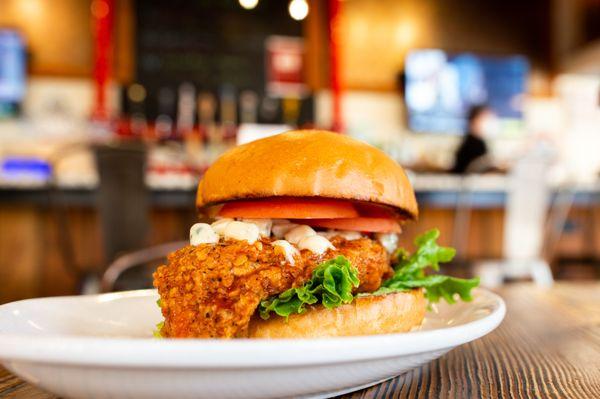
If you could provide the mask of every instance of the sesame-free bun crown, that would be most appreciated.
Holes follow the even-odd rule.
[[[417,218],[418,210],[413,189],[402,167],[377,148],[344,135],[321,130],[299,130],[283,133],[236,147],[226,152],[212,164],[199,184],[196,205],[202,208],[233,200],[281,197],[318,197],[362,201],[390,206],[412,219]]]

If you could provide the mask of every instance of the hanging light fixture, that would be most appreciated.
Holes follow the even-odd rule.
[[[309,6],[306,0],[291,0],[289,4],[288,9],[290,16],[295,20],[299,21],[305,19],[309,12]]]
[[[259,1],[260,0],[239,0],[239,4],[245,9],[249,10],[254,9],[257,5]]]

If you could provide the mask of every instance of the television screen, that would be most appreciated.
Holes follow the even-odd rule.
[[[432,49],[410,51],[405,61],[405,99],[407,107],[409,128],[413,131],[420,132],[458,134],[464,133],[467,127],[466,117],[470,108],[476,105],[486,104],[492,108],[500,119],[501,134],[510,135],[519,133],[522,129],[522,106],[529,69],[528,61],[523,56],[509,56],[501,57],[483,56],[466,53],[448,53],[441,50]]]
[[[25,93],[26,60],[25,45],[23,38],[17,31],[8,29],[0,29],[0,104],[13,104],[20,103]]]

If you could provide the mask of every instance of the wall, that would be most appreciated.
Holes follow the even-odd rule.
[[[0,0],[0,27],[14,27],[22,31],[28,44],[28,50],[30,57],[30,69],[32,74],[82,76],[91,74],[93,48],[92,43],[90,9],[90,1],[84,0]]]
[[[342,73],[343,81],[349,89],[364,90],[394,90],[397,72],[402,68],[404,55],[411,48],[431,47],[457,51],[473,51],[499,54],[520,53],[529,57],[536,67],[549,68],[550,18],[549,2],[544,0],[533,0],[525,2],[513,0],[496,1],[448,0],[424,1],[420,0],[348,0],[343,2],[340,26],[344,40],[342,44]]]
[[[91,0],[0,0],[0,28],[17,28],[25,37],[28,46],[29,72],[33,75],[68,77],[91,77],[93,69],[93,48],[92,19],[90,10]],[[133,43],[135,35],[132,0],[115,0],[114,40],[114,76],[120,82],[130,82],[133,78],[135,64]]]
[[[29,75],[26,95],[23,105],[25,115],[34,118],[59,110],[68,116],[83,119],[89,117],[93,105],[95,89],[92,78],[93,66],[93,44],[91,6],[91,0],[0,0],[0,28],[16,28],[24,35],[27,45]],[[133,43],[135,35],[132,0],[115,0],[114,40],[114,66],[113,70],[115,82],[132,82],[135,66]],[[109,112],[114,112],[119,109],[118,85],[110,84],[108,91],[108,104]]]

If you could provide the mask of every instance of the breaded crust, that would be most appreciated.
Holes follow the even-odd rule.
[[[268,320],[263,320],[255,316],[252,320],[249,327],[249,338],[313,338],[383,334],[405,332],[422,323],[426,310],[426,303],[422,289],[414,289],[410,291],[383,295],[358,297],[350,304],[331,309],[327,309],[322,306],[313,307],[303,314],[290,316],[286,323],[285,317],[273,316]]]
[[[160,334],[166,337],[179,338],[223,338],[246,337],[248,325],[261,300],[280,293],[292,287],[304,284],[311,276],[314,269],[322,262],[343,254],[357,270],[360,284],[356,292],[372,292],[380,286],[383,279],[390,277],[393,271],[389,264],[389,256],[379,242],[366,238],[350,240],[337,236],[330,240],[336,248],[320,256],[303,249],[293,265],[287,263],[286,256],[280,248],[272,245],[272,239],[263,238],[253,244],[242,241],[225,241],[216,245],[206,244],[185,247],[171,254],[167,265],[160,266],[154,274],[154,284],[158,289],[161,299],[161,310],[166,320]]]

